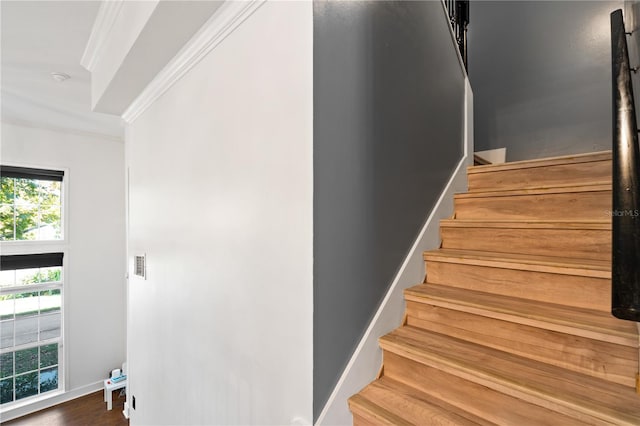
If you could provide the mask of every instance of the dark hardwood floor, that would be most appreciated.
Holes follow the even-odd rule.
[[[119,390],[113,392],[113,410],[107,411],[106,404],[103,400],[103,391],[99,391],[29,415],[15,419],[11,421],[0,423],[4,426],[83,426],[87,425],[96,426],[126,426],[130,423],[122,414],[125,400],[125,396],[119,397]]]

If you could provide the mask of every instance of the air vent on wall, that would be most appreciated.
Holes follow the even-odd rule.
[[[134,271],[134,275],[140,277],[144,279],[146,279],[146,255],[136,255],[135,258]]]

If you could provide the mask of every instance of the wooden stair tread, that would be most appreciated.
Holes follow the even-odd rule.
[[[590,221],[574,221],[546,220],[496,220],[474,219],[444,219],[440,221],[440,227],[461,228],[490,228],[523,229],[563,229],[596,230],[611,230],[611,221],[598,220]]]
[[[386,351],[384,355],[386,368],[384,376],[406,384],[426,395],[475,415],[490,422],[504,426],[519,425],[555,426],[584,426],[584,422],[538,405],[530,403],[498,391],[447,373],[419,362],[405,358],[392,352]],[[420,426],[425,423],[419,422]]]
[[[496,171],[543,167],[558,165],[573,164],[598,161],[608,161],[612,160],[612,151],[602,151],[600,152],[588,153],[584,154],[560,156],[540,159],[527,160],[495,164],[470,166],[466,169],[468,174],[492,172]]]
[[[564,414],[574,416],[585,416],[616,424],[635,425],[640,424],[640,399],[633,388],[611,383],[607,381],[528,359],[476,344],[430,332],[409,326],[404,326],[380,338],[380,345],[385,350],[438,369],[453,375]]]
[[[411,387],[386,377],[382,377],[368,385],[360,392],[349,399],[349,406],[356,406],[363,412],[363,416],[379,424],[400,425],[432,424],[437,425],[494,425],[494,424],[443,402],[430,397]]]
[[[543,272],[611,279],[611,262],[589,259],[579,259],[549,256],[495,252],[489,252],[453,249],[438,249],[424,252],[423,257],[425,261],[434,261],[470,265]]]
[[[479,190],[463,193],[459,193],[454,196],[457,199],[496,197],[516,197],[526,195],[540,195],[572,193],[591,192],[602,192],[611,191],[613,184],[609,181],[597,181],[593,182],[588,182],[578,185],[573,184],[563,185],[559,185],[541,186],[532,188],[518,189],[510,189],[489,191]]]
[[[468,192],[454,195],[455,217],[440,221],[441,248],[423,252],[427,275],[426,283],[404,290],[406,304],[404,325],[379,339],[384,354],[383,375],[349,401],[357,425],[395,424],[606,425],[640,425],[640,386],[637,381],[639,341],[637,323],[614,319],[610,313],[612,152],[607,151],[468,167]]]
[[[518,298],[474,291],[439,285],[420,284],[405,290],[405,299],[413,301],[484,316],[588,338],[637,348],[638,340],[635,323],[618,320],[608,313],[599,311]]]

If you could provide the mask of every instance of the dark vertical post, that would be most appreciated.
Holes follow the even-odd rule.
[[[446,0],[445,4],[450,22],[455,38],[459,50],[466,70],[467,68],[467,28],[469,21],[469,0]]]
[[[459,47],[465,68],[468,70],[467,57],[467,28],[469,21],[469,10],[470,4],[469,0],[459,0],[456,1],[458,21],[458,33],[456,34]]]
[[[613,158],[612,243],[612,313],[615,317],[627,320],[640,321],[640,216],[639,193],[640,189],[638,136],[627,46],[622,10],[619,9],[611,13],[612,90],[613,102]]]

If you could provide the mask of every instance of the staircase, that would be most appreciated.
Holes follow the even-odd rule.
[[[406,312],[404,325],[379,339],[385,357],[380,377],[348,400],[355,425],[586,425],[640,425],[640,396],[636,392],[639,341],[636,323],[614,319],[610,314],[611,210],[611,152],[605,152],[468,168],[469,193],[455,196],[455,218],[441,222],[442,248],[424,253],[427,273],[427,282],[405,290]]]

